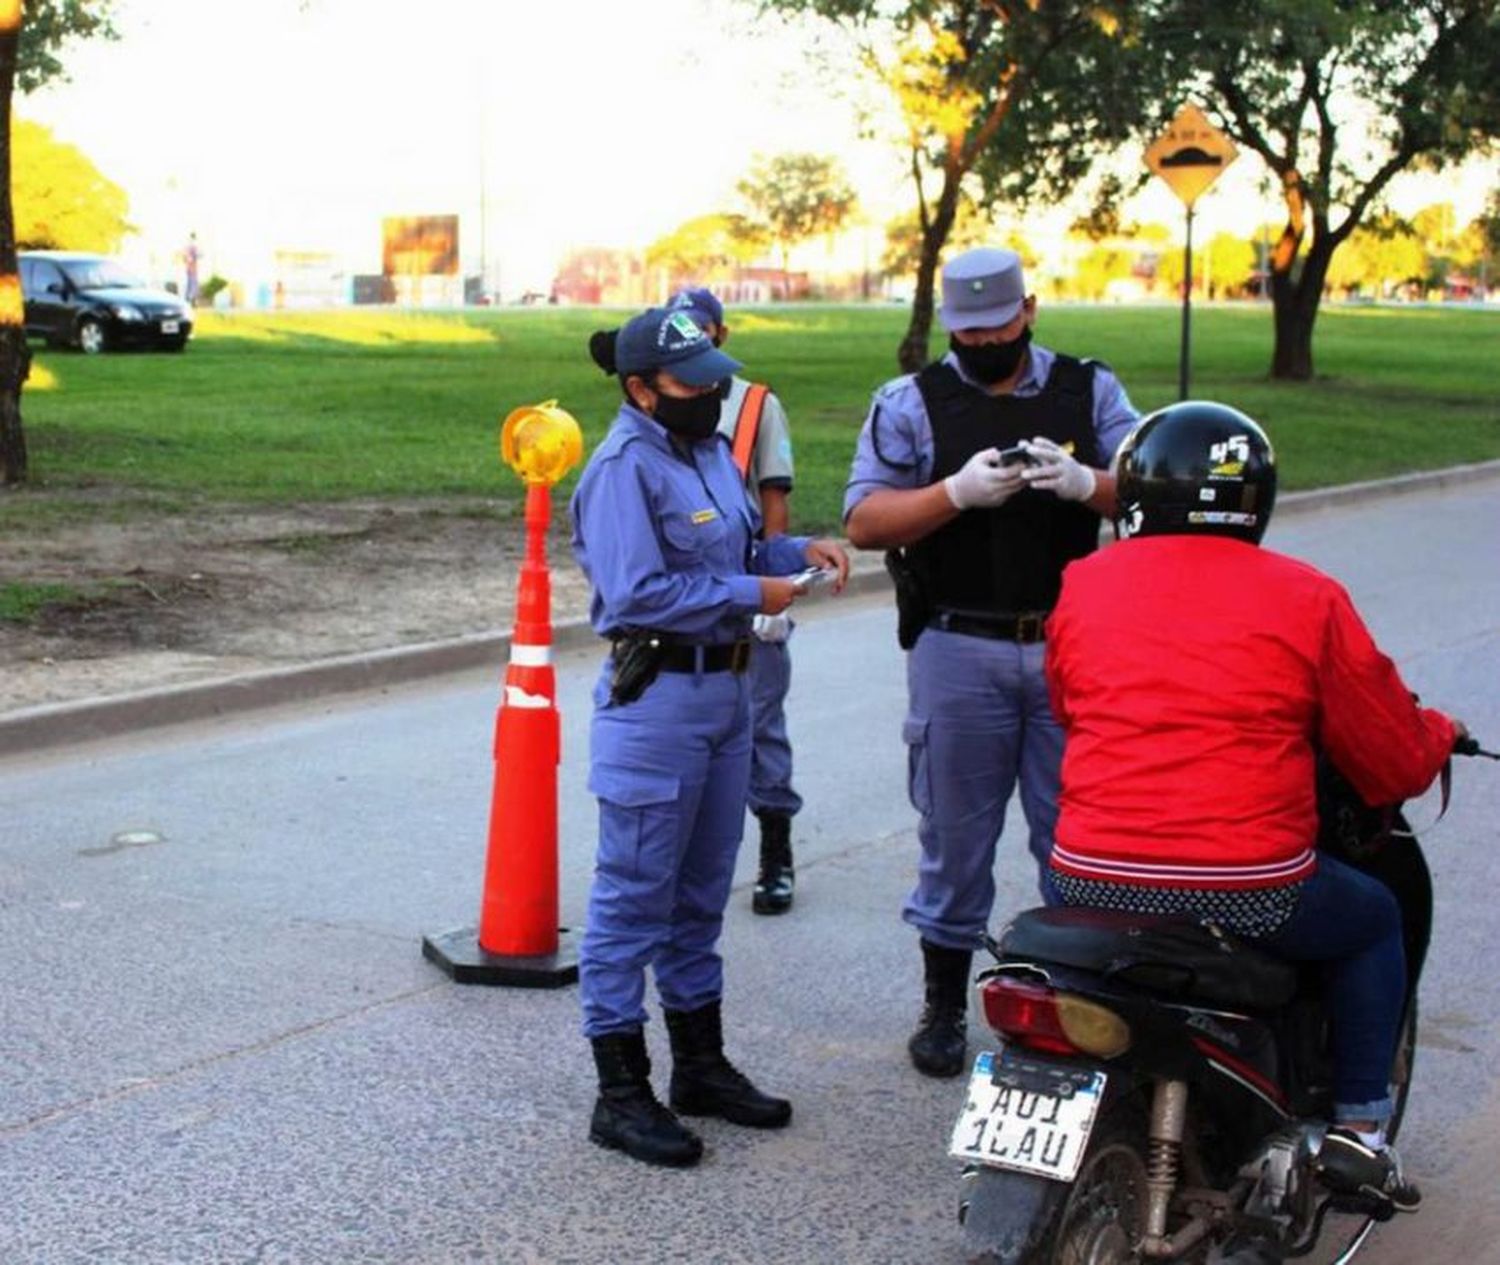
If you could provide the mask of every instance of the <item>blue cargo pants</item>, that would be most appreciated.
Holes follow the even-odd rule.
[[[640,1028],[645,1023],[645,971],[650,966],[664,1008],[692,1011],[721,998],[723,965],[716,949],[743,830],[751,752],[749,675],[724,671],[700,674],[663,672],[635,702],[610,706],[608,661],[595,688],[591,733],[589,789],[599,800],[599,836],[596,865],[580,953],[580,977],[584,1034],[588,1038]]]
[[[1064,734],[1052,715],[1044,674],[1045,643],[1019,644],[927,628],[908,654],[909,712],[902,732],[909,749],[909,794],[920,820],[921,855],[916,886],[904,907],[903,918],[933,944],[956,949],[975,949],[990,917],[995,891],[993,869],[997,842],[1004,825],[1007,804],[1018,783],[1043,899],[1050,897],[1046,877],[1056,820]]]
[[[787,731],[785,704],[791,681],[790,642],[762,642],[755,640],[752,645],[751,659],[753,750],[748,804],[752,812],[770,812],[793,817],[801,808],[803,801],[792,785],[792,750]]]

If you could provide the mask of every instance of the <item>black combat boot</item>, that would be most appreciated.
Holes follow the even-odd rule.
[[[932,1077],[953,1077],[964,1071],[966,1059],[966,1007],[972,952],[941,947],[923,939],[921,945],[924,959],[925,1005],[919,1024],[908,1044],[911,1061],[920,1072]]]
[[[674,1167],[694,1166],[702,1156],[703,1142],[655,1098],[649,1081],[650,1065],[643,1033],[638,1031],[594,1037],[591,1042],[600,1084],[600,1094],[591,1119],[590,1139],[599,1145],[618,1150],[648,1163]]]
[[[720,1117],[735,1124],[756,1128],[779,1128],[789,1123],[793,1108],[789,1101],[764,1094],[724,1057],[720,1003],[714,1002],[692,1011],[664,1011],[674,1062],[669,1095],[672,1108],[683,1115]]]
[[[752,908],[755,913],[766,915],[785,913],[792,907],[795,881],[790,837],[791,817],[785,814],[763,811],[757,814],[761,831],[759,876],[752,894]]]

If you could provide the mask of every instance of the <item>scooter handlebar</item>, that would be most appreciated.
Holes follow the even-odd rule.
[[[1463,756],[1478,756],[1496,760],[1500,760],[1500,753],[1493,752],[1483,749],[1475,738],[1467,733],[1456,739],[1453,748],[1453,754]]]

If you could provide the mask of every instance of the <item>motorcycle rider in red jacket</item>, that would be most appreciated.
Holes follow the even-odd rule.
[[[1119,513],[1127,540],[1069,566],[1045,633],[1052,707],[1067,736],[1051,880],[1061,903],[1206,918],[1288,959],[1329,964],[1336,1123],[1323,1152],[1325,1165],[1388,1191],[1397,1207],[1413,1208],[1421,1196],[1403,1178],[1382,1131],[1391,1111],[1390,1074],[1404,1002],[1405,972],[1399,907],[1386,886],[1316,849],[1315,761],[1322,751],[1371,805],[1390,804],[1423,792],[1440,772],[1463,726],[1415,702],[1390,659],[1379,651],[1342,586],[1307,564],[1258,547],[1274,505],[1276,474],[1271,443],[1253,420],[1220,404],[1184,401],[1145,418],[1119,449]]]

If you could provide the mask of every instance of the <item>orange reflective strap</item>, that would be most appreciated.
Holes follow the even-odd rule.
[[[766,398],[770,388],[763,384],[756,383],[750,385],[744,397],[736,422],[732,446],[733,461],[743,477],[748,477],[751,461],[757,440]]]

